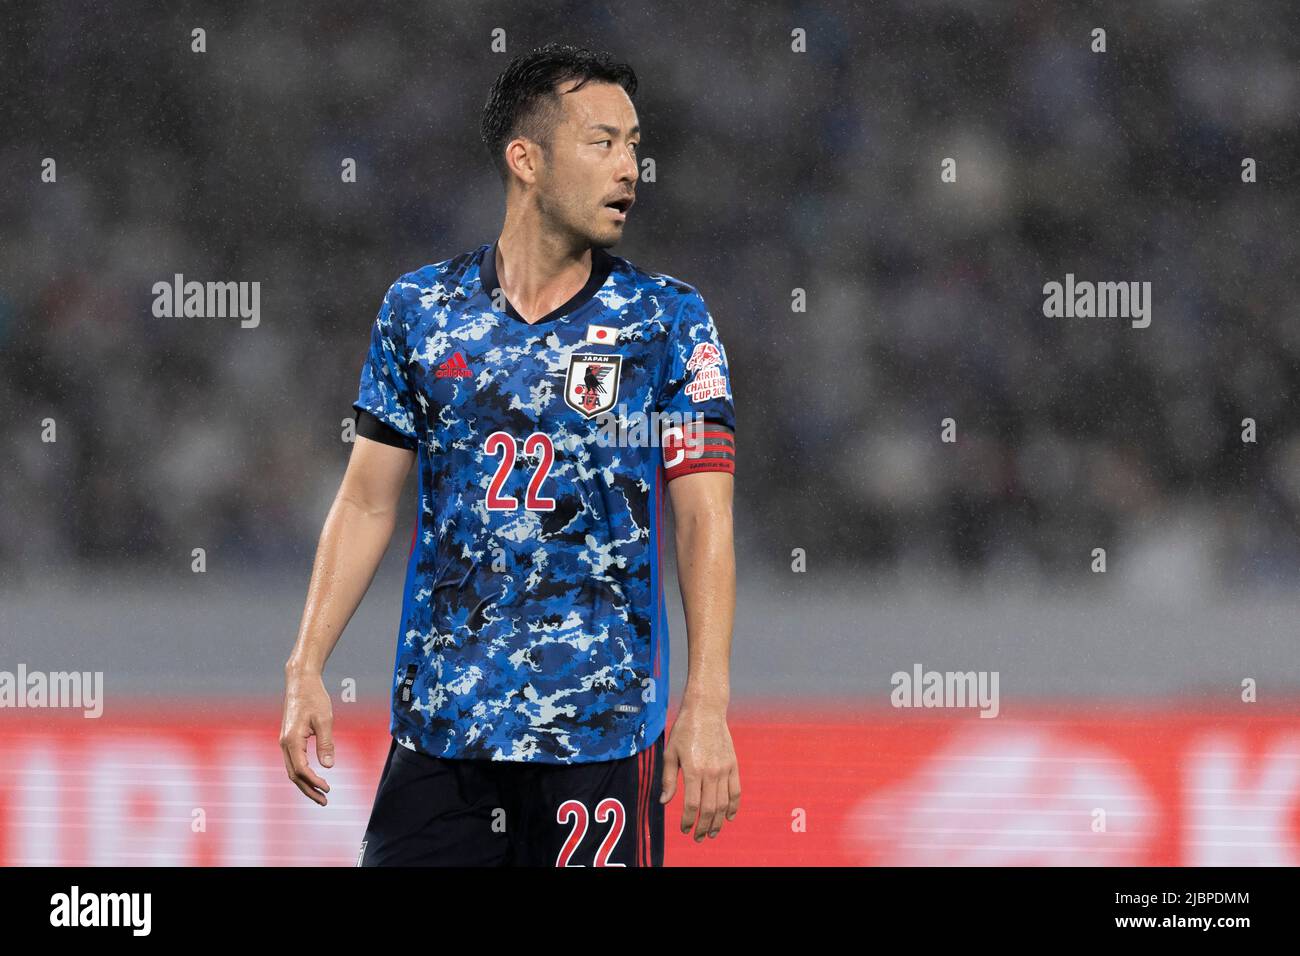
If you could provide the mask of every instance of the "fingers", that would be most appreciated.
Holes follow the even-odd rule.
[[[738,765],[733,765],[728,776],[728,788],[729,796],[725,816],[728,821],[734,820],[738,812],[741,792]]]
[[[327,806],[327,799],[316,790],[312,788],[299,776],[292,777],[294,783],[303,794],[321,806]]]
[[[701,843],[705,837],[716,838],[726,821],[734,818],[738,811],[740,794],[738,768],[733,764],[725,770],[696,771],[688,766],[683,767],[685,803],[683,810],[682,833],[689,833],[694,825],[693,840]]]
[[[311,733],[302,731],[291,731],[281,738],[281,746],[288,776],[303,794],[322,806],[328,805],[324,793],[329,793],[329,785],[325,780],[313,772],[308,761],[307,752],[307,740]]]
[[[694,842],[702,842],[706,836],[716,838],[726,821],[733,820],[738,813],[740,797],[740,781],[737,761],[729,745],[726,754],[712,755],[698,759],[692,756],[692,750],[687,745],[685,761],[679,758],[678,749],[671,738],[665,749],[660,803],[667,804],[675,794],[679,770],[682,777],[683,808],[681,822],[681,832],[689,835],[694,827]]]
[[[700,842],[706,837],[716,837],[722,823],[721,811],[726,804],[721,798],[722,790],[726,782],[724,777],[712,775],[705,776],[702,787],[702,801],[699,824],[696,829],[695,838],[696,842]]]
[[[694,772],[688,766],[683,773],[683,792],[684,798],[681,825],[681,832],[688,835],[696,821],[702,798],[702,779],[700,774]]]
[[[316,757],[323,767],[328,768],[332,767],[334,762],[334,745],[332,735],[332,718],[328,717],[313,721],[313,728],[316,738]]]
[[[713,814],[715,809],[716,789],[713,782],[707,775],[698,774],[700,795],[700,804],[698,820],[696,820],[692,837],[695,842],[700,843],[707,834],[711,825]]]
[[[663,772],[661,782],[662,790],[660,798],[660,804],[667,804],[675,794],[679,769],[679,763],[676,751],[671,745],[665,748]]]

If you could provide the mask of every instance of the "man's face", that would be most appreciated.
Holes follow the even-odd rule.
[[[551,146],[538,170],[538,202],[543,215],[592,245],[603,248],[615,245],[621,237],[640,172],[636,155],[640,137],[636,111],[625,91],[618,84],[590,81],[574,92],[567,92],[581,81],[571,80],[558,85],[564,118],[554,129]],[[610,203],[618,203],[623,209],[614,208]]]

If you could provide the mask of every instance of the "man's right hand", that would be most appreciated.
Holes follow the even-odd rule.
[[[316,752],[322,767],[332,767],[334,758],[332,705],[319,673],[302,674],[286,671],[286,687],[280,743],[288,776],[305,795],[323,807],[327,804],[328,783],[311,769],[308,757],[307,741],[311,736],[316,736]]]
[[[397,500],[417,453],[357,434],[344,477],[321,532],[297,641],[285,665],[286,690],[280,743],[288,776],[305,795],[324,807],[329,785],[310,768],[307,751],[307,740],[315,735],[317,756],[325,769],[333,766],[332,707],[321,676],[328,657],[367,590],[391,538],[396,520]]]

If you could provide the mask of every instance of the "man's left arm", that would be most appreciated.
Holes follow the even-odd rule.
[[[675,478],[667,484],[675,522],[677,565],[688,634],[688,675],[683,699],[665,746],[662,803],[668,803],[675,793],[679,766],[683,774],[684,805],[681,829],[686,834],[695,826],[695,842],[717,835],[725,820],[733,820],[738,812],[740,793],[738,765],[726,718],[729,696],[729,658],[735,607],[735,560],[733,540],[733,475],[727,471],[704,471]]]

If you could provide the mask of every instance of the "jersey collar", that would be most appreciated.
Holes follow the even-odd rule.
[[[555,320],[575,311],[592,298],[603,285],[613,268],[613,259],[602,247],[591,247],[592,264],[589,278],[582,288],[565,303],[533,323],[528,323],[507,300],[503,299],[505,312],[513,319],[525,325],[539,325]],[[490,299],[499,286],[495,265],[498,240],[486,247],[480,258],[479,271],[482,290]]]

